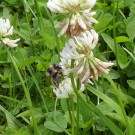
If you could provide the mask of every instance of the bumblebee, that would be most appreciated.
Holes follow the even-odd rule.
[[[60,65],[54,64],[48,68],[47,71],[51,77],[52,81],[53,84],[57,87],[58,87],[60,82],[61,82],[63,78],[62,71],[62,67]]]

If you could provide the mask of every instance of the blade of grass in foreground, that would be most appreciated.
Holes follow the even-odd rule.
[[[43,95],[39,85],[38,82],[37,78],[35,77],[29,65],[26,63],[27,69],[28,67],[29,73],[30,73],[35,84],[40,95],[42,99],[47,113],[48,113],[48,109],[46,103],[46,102]]]
[[[11,114],[2,106],[0,104],[0,109],[4,114],[9,116],[15,124],[16,125],[18,126],[16,127],[22,127],[24,125],[19,121]]]
[[[120,128],[119,128],[110,120],[94,105],[91,101],[89,101],[89,105],[79,94],[78,96],[81,102],[82,101],[88,108],[88,109],[94,113],[101,118],[102,122],[116,135],[123,135],[123,133]]]
[[[121,108],[120,107],[117,103],[107,96],[101,92],[91,86],[87,85],[87,89],[95,95],[99,97],[100,98],[109,105],[111,105],[112,108],[117,112],[120,117],[122,117],[123,121],[123,123],[125,123],[124,118],[122,114]]]
[[[120,92],[120,88],[117,88],[116,84],[114,82],[108,75],[104,75],[105,77],[110,83],[114,89],[119,102],[119,104],[121,108],[123,116],[124,117],[127,129],[127,135],[130,135],[130,130],[128,118],[126,114],[126,113],[123,102],[121,96]]]
[[[7,52],[11,60],[14,67],[19,78],[23,88],[27,101],[29,106],[33,106],[32,105],[32,102],[30,96],[30,94],[26,87],[20,72],[17,66],[15,61],[12,56],[8,48],[6,47]],[[33,123],[33,127],[35,135],[38,135],[37,124],[34,118],[33,109],[30,107],[29,108]]]
[[[53,28],[52,30],[53,30],[55,38],[57,45],[57,50],[59,54],[60,51],[60,46],[59,41],[56,30],[55,29],[54,25],[53,20],[49,11],[47,8],[48,7],[45,7],[45,11],[47,15],[49,18],[49,20]]]
[[[90,111],[91,111],[95,114],[100,117],[103,123],[116,135],[124,135],[120,128],[118,127],[110,120],[95,106],[90,100],[88,104],[83,98],[82,98],[78,92],[78,90],[77,90],[75,85],[74,80],[73,74],[72,73],[70,77],[71,77],[72,86],[80,101],[84,103],[84,105],[86,105]]]

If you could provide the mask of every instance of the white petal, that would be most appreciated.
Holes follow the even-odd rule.
[[[13,25],[9,30],[4,36],[12,35],[13,33]]]
[[[96,79],[94,80],[98,80],[98,74],[99,76],[97,68],[95,66],[91,61],[90,64],[90,65],[92,69],[94,78]]]
[[[92,45],[91,44],[91,49],[94,49],[96,45],[98,42],[98,35],[95,30],[91,29],[91,33],[92,33],[94,39]]]
[[[79,18],[78,19],[78,23],[80,27],[84,30],[88,29],[87,28],[86,25],[81,17]]]
[[[11,40],[8,38],[4,38],[3,37],[2,42],[12,48],[13,48],[17,46],[19,45],[17,44],[16,43],[21,39]]]
[[[62,29],[58,35],[58,37],[62,36],[67,30],[69,25],[69,19],[68,19],[66,24]]]

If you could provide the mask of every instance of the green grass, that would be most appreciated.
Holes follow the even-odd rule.
[[[101,59],[114,62],[114,65],[108,75],[101,75],[98,81],[93,81],[93,85],[89,84],[86,86],[86,90],[82,93],[78,94],[77,92],[78,86],[75,86],[74,81],[74,77],[72,74],[71,77],[72,85],[76,94],[72,97],[68,99],[63,99],[61,100],[57,99],[52,91],[53,87],[50,77],[46,76],[46,72],[49,66],[60,62],[59,54],[67,40],[67,36],[58,37],[59,30],[54,28],[54,22],[61,16],[56,16],[49,11],[46,6],[47,0],[21,0],[23,1],[15,0],[3,0],[0,4],[0,18],[8,18],[14,27],[14,32],[13,39],[20,37],[19,45],[15,48],[7,48],[6,46],[0,45],[0,122],[0,134],[7,135],[88,135],[134,135],[135,129],[135,108],[134,110],[135,102],[135,22],[135,0],[115,0],[111,1],[107,0],[98,0],[93,10],[95,10],[97,14],[95,16],[99,23],[94,25],[94,28],[99,35],[99,42],[94,52],[96,57]]]

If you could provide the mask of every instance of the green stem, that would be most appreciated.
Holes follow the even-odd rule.
[[[71,124],[72,122],[72,116],[70,107],[69,102],[66,98],[66,101],[68,109],[70,120]]]
[[[117,65],[118,65],[118,61],[117,57],[118,59],[117,55],[118,57],[117,52],[117,48],[116,35],[116,25],[115,27],[116,19],[116,13],[115,4],[115,0],[113,0],[113,35],[115,47],[115,53]]]
[[[50,22],[53,28],[53,30],[55,38],[57,45],[57,49],[58,47],[57,53],[61,52],[60,51],[60,45],[59,41],[56,30],[54,26],[54,23],[50,13],[47,8],[46,6],[45,8],[46,14],[48,15],[49,19]]]
[[[42,99],[47,113],[48,113],[48,109],[43,95],[38,83],[38,82],[31,69],[29,65],[26,63],[27,69],[28,67],[29,72],[32,77],[33,81],[34,81],[38,91]]]
[[[30,41],[30,42],[32,46],[32,51],[34,55],[35,53],[35,47],[33,43],[31,32],[30,24],[29,23],[29,21],[28,17],[29,19],[28,14],[26,11],[25,9],[25,11],[26,19],[28,25],[29,24],[28,30],[29,31]],[[26,3],[27,4],[30,5],[24,0],[23,3],[24,1],[24,10],[25,8]]]
[[[128,118],[126,114],[126,113],[123,102],[121,98],[121,94],[120,94],[119,90],[113,81],[108,75],[104,75],[105,77],[110,83],[114,89],[117,96],[118,100],[119,101],[122,112],[122,113],[124,117],[127,129],[127,135],[130,135],[130,128]]]
[[[28,107],[29,106],[32,106],[32,102],[30,96],[30,94],[26,87],[22,77],[18,68],[10,52],[8,48],[6,46],[7,52],[12,62],[18,76],[21,82],[22,86],[24,90],[25,95],[28,103]],[[32,119],[34,127],[33,127],[35,135],[38,135],[37,124],[34,118],[33,109],[30,107],[29,108]]]
[[[72,96],[72,135],[76,134],[75,133],[75,129],[74,131],[75,127],[75,121],[74,108],[74,96]]]
[[[54,109],[54,117],[53,118],[55,122],[56,120],[56,114],[57,102],[58,101],[57,97],[55,102]]]
[[[124,20],[125,25],[127,25],[127,20],[125,16],[121,10],[119,8],[119,13],[120,13]]]
[[[26,0],[23,0],[24,4],[27,5],[34,17],[37,18],[37,17],[33,11],[29,4]]]
[[[79,128],[79,98],[77,94],[77,110],[76,123],[76,135],[78,134]]]
[[[44,49],[46,49],[46,44],[45,42],[46,40],[44,35],[46,34],[42,34],[45,32],[45,28],[44,27],[42,13],[40,11],[39,6],[37,2],[37,0],[34,0],[36,10],[37,14],[38,22],[40,29],[42,38],[43,38]],[[42,50],[42,48],[40,47],[41,52]],[[41,18],[41,19],[40,20],[40,18]]]
[[[11,80],[11,72],[9,75],[9,80],[10,92],[10,97],[13,97],[13,93]]]

